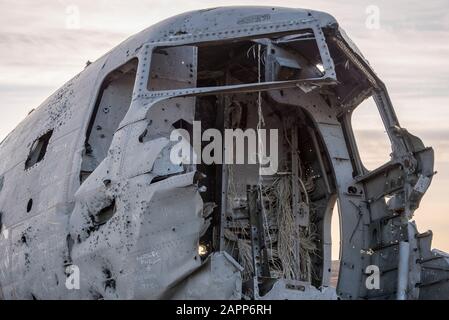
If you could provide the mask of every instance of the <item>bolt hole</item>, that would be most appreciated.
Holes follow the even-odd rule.
[[[27,206],[27,212],[30,212],[32,209],[33,204],[33,200],[31,199],[29,199]]]

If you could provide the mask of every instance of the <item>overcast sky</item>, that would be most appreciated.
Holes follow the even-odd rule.
[[[0,0],[0,141],[20,122],[32,108],[36,107],[47,97],[68,80],[83,69],[87,60],[93,61],[131,35],[163,19],[185,11],[225,5],[257,5],[280,6],[315,9],[331,13],[359,47],[388,87],[394,105],[402,126],[423,138],[426,145],[433,146],[436,151],[436,169],[439,173],[435,177],[432,185],[416,215],[420,231],[434,230],[434,246],[449,252],[449,198],[447,194],[449,173],[449,0],[417,1],[358,0],[342,1],[304,0],[211,1],[149,0],[145,1],[123,0],[39,0]],[[374,166],[387,158],[383,142],[384,135],[375,120],[377,116],[372,105],[360,108],[355,125],[368,166]]]

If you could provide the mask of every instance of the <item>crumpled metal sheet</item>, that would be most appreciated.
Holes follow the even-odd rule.
[[[73,264],[80,268],[81,276],[81,297],[100,296],[104,298],[121,298],[156,299],[164,295],[166,290],[198,268],[202,264],[198,254],[198,235],[204,223],[202,215],[202,202],[197,186],[193,183],[195,172],[177,175],[155,183],[149,182],[147,174],[130,179],[122,186],[119,182],[108,188],[95,176],[88,177],[97,183],[94,196],[90,189],[77,195],[77,204],[71,218],[72,237],[77,240],[73,247],[72,254]],[[112,218],[104,224],[95,227],[88,218],[91,210],[103,207],[112,196],[115,200],[116,212]],[[88,181],[84,188],[94,183]]]

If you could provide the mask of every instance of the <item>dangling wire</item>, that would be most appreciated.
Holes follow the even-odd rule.
[[[268,239],[268,242],[270,246],[270,252],[274,251],[273,250],[272,245],[272,240],[270,232],[270,227],[268,221],[267,214],[264,202],[262,189],[263,189],[261,176],[262,156],[266,154],[263,149],[264,145],[261,137],[260,130],[265,124],[262,108],[262,95],[261,91],[258,91],[258,97],[257,101],[258,107],[258,122],[257,126],[258,144],[258,155],[259,167],[258,186],[260,199],[260,203],[262,212],[264,228],[264,233]],[[261,83],[261,67],[262,63],[261,50],[261,46],[259,43],[257,46],[258,76],[258,83]],[[272,254],[270,255],[273,260]]]

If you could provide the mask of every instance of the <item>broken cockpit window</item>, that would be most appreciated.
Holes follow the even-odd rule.
[[[377,108],[376,103],[372,97],[370,97],[362,102],[353,110],[351,118],[351,124],[359,153],[359,155],[365,168],[369,170],[373,170],[390,161],[391,147],[391,143],[387,134],[386,129],[383,123]]]
[[[42,161],[46,153],[49,142],[51,137],[53,133],[53,130],[51,130],[46,133],[34,141],[31,147],[31,149],[27,159],[25,163],[25,170],[29,169],[30,168],[39,162]]]
[[[110,73],[106,76],[100,88],[93,115],[92,115],[87,133],[86,132],[85,150],[83,156],[82,167],[80,176],[80,180],[83,181],[91,174],[106,156],[116,130],[130,107],[138,63],[138,59],[133,59]]]
[[[259,293],[266,294],[277,279],[284,279],[294,286],[300,281],[306,281],[317,287],[321,287],[330,273],[330,252],[327,247],[330,229],[325,221],[332,203],[335,199],[329,159],[320,150],[325,149],[319,133],[308,113],[301,109],[294,99],[284,100],[293,93],[299,92],[295,87],[291,91],[272,89],[268,92],[255,92],[251,90],[229,94],[211,94],[185,98],[175,98],[152,105],[148,117],[150,126],[146,128],[144,142],[155,136],[154,129],[158,117],[172,129],[183,129],[189,137],[196,124],[201,123],[197,129],[201,138],[197,155],[200,160],[194,168],[204,176],[198,183],[204,205],[203,216],[207,221],[200,234],[199,249],[202,260],[215,251],[225,251],[243,267],[243,290],[249,297],[254,290],[252,278],[256,275],[261,281]],[[153,48],[147,90],[152,91],[176,90],[180,89],[248,85],[263,83],[288,81],[292,83],[326,78],[325,69],[313,30],[304,30],[300,32],[280,35],[274,37],[212,42],[201,44]],[[261,163],[250,161],[256,153],[257,129],[262,127],[270,132],[269,143],[260,149],[270,150],[270,164],[277,168],[271,174],[266,174]],[[235,140],[235,145],[223,148],[226,139],[226,132],[247,132],[248,135]],[[225,141],[206,135],[212,131],[225,134]],[[210,148],[211,137],[217,148]],[[225,156],[228,150],[233,150],[231,155]],[[303,89],[301,94],[308,94]]]
[[[269,38],[252,39],[237,41],[232,41],[172,47],[158,47],[153,50],[148,87],[149,91],[175,90],[184,88],[209,87],[248,84],[264,82],[313,79],[324,77],[324,68],[313,30],[305,30],[299,33]]]

